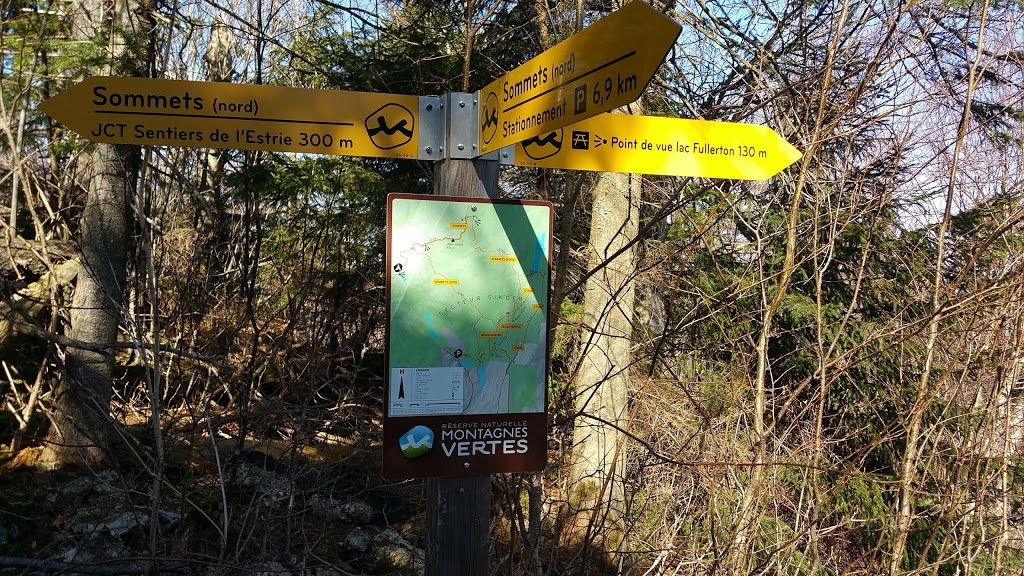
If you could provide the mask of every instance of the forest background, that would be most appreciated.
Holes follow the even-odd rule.
[[[767,124],[805,153],[799,162],[764,183],[506,168],[500,182],[503,197],[551,200],[556,208],[551,314],[550,459],[544,473],[492,477],[491,570],[493,574],[1019,574],[1024,568],[1024,357],[1024,153],[1024,6],[1016,0],[655,2],[683,31],[644,98],[623,112]],[[430,193],[434,167],[428,162],[92,144],[36,111],[39,103],[89,75],[136,76],[425,95],[474,90],[613,10],[616,1],[90,0],[50,1],[3,0],[0,33],[0,191],[3,233],[0,350],[0,572],[347,574],[413,574],[422,569],[423,482],[387,482],[380,476],[384,303],[384,205],[389,192]]]

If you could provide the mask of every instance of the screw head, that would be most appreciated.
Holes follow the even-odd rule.
[[[432,148],[431,146],[427,146],[425,149],[426,153],[428,154],[432,154]]]
[[[463,109],[466,105],[465,101],[461,101],[460,100],[459,105]]]
[[[459,150],[464,150],[465,147],[464,144],[459,144],[458,147]]]
[[[467,469],[471,466],[470,465],[467,461],[465,464],[464,462],[464,468]]]
[[[426,110],[431,111],[433,108],[433,104],[427,104],[426,106]]]

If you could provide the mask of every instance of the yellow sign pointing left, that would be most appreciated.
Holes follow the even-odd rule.
[[[767,126],[738,123],[617,114],[603,114],[540,136],[531,138],[503,150],[502,156],[515,154],[512,158],[502,158],[502,163],[512,163],[518,166],[713,178],[766,180],[802,157],[802,153]]]
[[[119,77],[91,77],[39,105],[40,110],[91,141],[118,144],[178,146],[417,159],[419,140],[419,98],[415,96],[222,83]]]

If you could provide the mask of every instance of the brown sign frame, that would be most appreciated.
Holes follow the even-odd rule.
[[[385,355],[388,363],[385,371],[383,423],[383,473],[388,478],[447,477],[500,473],[541,471],[546,467],[548,434],[548,381],[550,353],[546,331],[550,321],[550,266],[553,226],[553,208],[550,202],[542,201],[403,194],[392,194],[388,196],[386,254],[387,270],[385,290],[388,314],[385,330]],[[393,281],[397,274],[393,257],[395,232],[392,207],[395,200],[413,200],[427,202],[451,202],[471,204],[542,206],[548,208],[548,229],[545,241],[547,277],[543,305],[545,335],[543,339],[543,411],[527,413],[392,415],[390,406],[392,386],[392,367],[392,350],[393,317],[391,311]],[[426,427],[433,434],[433,446],[424,454],[411,459],[404,454],[400,445],[416,427]],[[401,366],[405,369],[418,367]]]

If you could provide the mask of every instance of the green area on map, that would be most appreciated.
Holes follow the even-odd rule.
[[[549,259],[550,205],[458,201],[426,197],[419,199],[396,197],[390,203],[390,318],[389,367],[394,368],[464,367],[463,414],[482,414],[543,412],[544,406]]]

